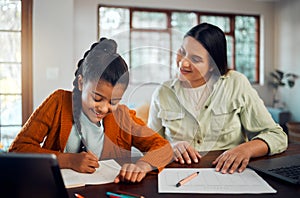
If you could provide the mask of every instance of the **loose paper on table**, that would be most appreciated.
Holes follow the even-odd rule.
[[[102,160],[104,161],[99,161],[100,165],[100,167],[96,169],[95,173],[90,174],[84,173],[80,173],[70,169],[61,169],[62,176],[65,184],[66,188],[70,188],[88,185],[102,184],[109,183],[113,182],[115,178],[118,174],[121,168],[121,166],[114,160]]]
[[[203,193],[226,194],[240,194],[247,193],[251,194],[272,193],[276,193],[276,190],[274,189],[254,171],[248,168],[241,173],[236,172],[232,174],[223,174],[219,172],[216,172],[214,168],[198,168],[200,169],[192,168],[165,168],[158,176],[158,193]],[[193,173],[197,172],[198,170],[199,172],[198,176],[194,178],[190,181],[179,187],[176,187],[176,183],[182,179]]]

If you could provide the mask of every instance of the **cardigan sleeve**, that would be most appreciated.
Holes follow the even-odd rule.
[[[28,152],[47,153],[51,153],[58,154],[59,146],[55,146],[59,139],[59,125],[61,117],[62,101],[63,96],[65,91],[61,90],[57,90],[45,99],[43,103],[35,110],[22,128],[10,147],[8,152]],[[46,142],[52,146],[47,146],[47,148],[43,148],[43,144]]]
[[[135,113],[136,112],[131,110],[130,112],[130,116],[133,121],[132,126],[132,132],[133,136],[132,140],[132,144],[142,152],[144,153],[144,155],[140,160],[144,161],[148,163],[152,166],[156,168],[160,171],[171,161],[173,157],[173,153],[172,148],[168,141],[156,132],[151,129],[145,125],[145,123],[140,119],[136,117]]]
[[[130,156],[130,151],[132,147],[136,147],[139,150],[145,155],[138,159],[150,164],[156,172],[161,170],[168,164],[169,164],[173,156],[172,148],[167,140],[151,129],[146,126],[146,125],[140,118],[136,117],[136,112],[133,110],[129,110],[127,106],[123,105],[119,105],[116,111],[109,115],[104,119],[104,125],[106,137],[102,154],[101,158],[114,157],[128,157],[128,153]]]

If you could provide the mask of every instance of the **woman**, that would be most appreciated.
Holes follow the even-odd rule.
[[[57,90],[48,97],[34,112],[23,127],[9,149],[10,152],[25,152],[48,153],[56,154],[59,164],[61,168],[69,168],[79,172],[88,173],[92,173],[99,165],[98,160],[116,158],[130,158],[132,145],[146,154],[135,163],[128,163],[123,165],[119,174],[116,178],[114,182],[139,182],[152,170],[160,170],[171,160],[173,155],[172,150],[168,142],[146,126],[142,121],[135,116],[135,112],[129,109],[124,105],[118,105],[127,87],[129,80],[128,67],[126,63],[120,55],[116,53],[117,45],[114,40],[102,38],[99,42],[93,44],[90,49],[85,53],[84,58],[79,61],[78,66],[73,83],[74,87],[73,92],[65,90]]]
[[[213,161],[217,171],[224,173],[242,172],[246,167],[251,158],[267,155],[271,155],[282,152],[287,149],[287,136],[280,126],[274,122],[257,93],[244,75],[236,71],[228,69],[227,61],[226,40],[225,35],[221,29],[213,25],[206,23],[202,23],[189,30],[184,37],[182,45],[178,52],[177,63],[179,70],[178,79],[167,81],[155,91],[151,102],[148,125],[152,129],[157,131],[172,144],[175,156],[175,160],[183,164],[197,163],[201,159],[200,151],[219,150],[227,150],[222,154]]]

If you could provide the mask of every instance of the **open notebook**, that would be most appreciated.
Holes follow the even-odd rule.
[[[247,165],[251,168],[255,170],[272,176],[284,181],[295,184],[300,184],[300,154],[295,154],[297,155],[283,156],[275,158],[270,158],[254,161],[252,161]]]
[[[12,153],[0,153],[0,181],[1,197],[26,198],[68,198],[68,196],[57,161],[56,156],[52,154],[46,154]]]

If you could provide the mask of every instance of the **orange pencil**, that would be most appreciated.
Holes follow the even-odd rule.
[[[74,194],[76,198],[83,198],[85,197],[77,193],[76,193]]]
[[[198,172],[196,172],[183,179],[179,181],[176,185],[176,187],[180,187],[181,186],[195,177],[200,173]]]

